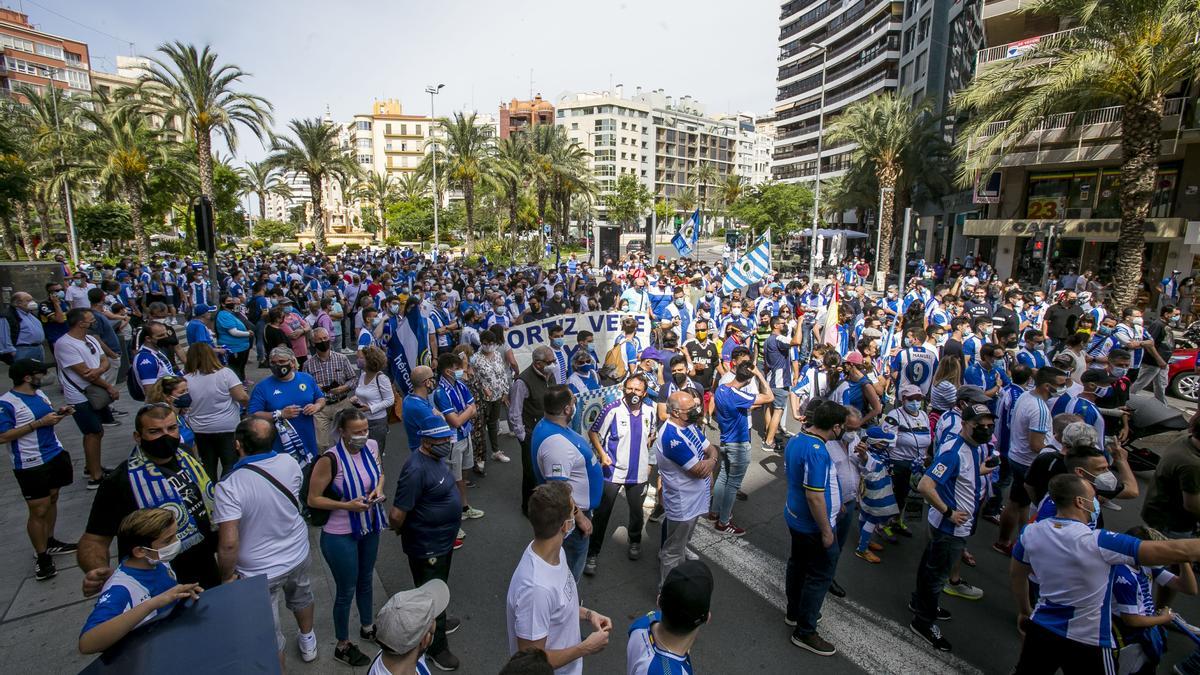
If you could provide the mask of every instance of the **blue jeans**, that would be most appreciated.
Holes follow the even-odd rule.
[[[265,336],[266,318],[261,318],[255,325],[255,346],[257,359],[260,361],[266,360],[265,341]]]
[[[749,442],[725,443],[720,449],[719,455],[721,464],[720,473],[714,486],[713,497],[713,509],[718,515],[718,522],[727,524],[730,520],[736,494],[741,485],[749,465],[751,445]]]
[[[34,359],[45,362],[45,358],[43,345],[40,344],[31,346],[15,346],[14,360],[30,359]]]
[[[563,551],[566,556],[568,566],[577,583],[581,578],[586,561],[591,536],[585,536],[577,526],[563,541]],[[592,511],[584,511],[588,517],[592,518]]]
[[[797,620],[795,634],[801,636],[815,633],[817,620],[824,600],[833,579],[840,551],[836,538],[833,544],[827,548],[822,545],[820,533],[804,533],[789,528],[791,539],[791,552],[786,567],[785,585],[787,601],[786,617]]]
[[[356,599],[362,627],[372,625],[374,621],[372,589],[373,574],[379,543],[379,532],[370,533],[357,540],[351,535],[338,535],[321,532],[320,548],[334,578],[336,590],[333,612],[336,640],[349,640],[349,618],[351,601]]]

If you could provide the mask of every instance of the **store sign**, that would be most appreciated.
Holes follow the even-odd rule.
[[[963,235],[968,236],[1008,236],[1029,237],[1047,233],[1052,226],[1061,226],[1060,235],[1067,237],[1081,237],[1096,241],[1115,241],[1119,238],[1121,222],[1119,219],[1072,219],[1062,220],[1040,219],[1004,220],[979,220],[966,220]],[[1155,218],[1146,220],[1143,227],[1146,238],[1164,240],[1183,237],[1185,229],[1185,220],[1181,218]]]
[[[1008,45],[1005,56],[1006,59],[1019,57],[1030,51],[1033,47],[1037,45],[1042,36],[1037,36],[1015,42]]]
[[[997,170],[986,176],[977,174],[973,198],[973,203],[977,204],[994,203],[999,203],[1002,181],[1002,174]]]

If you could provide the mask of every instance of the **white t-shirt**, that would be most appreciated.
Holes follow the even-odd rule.
[[[565,435],[554,434],[545,438],[536,450],[536,455],[539,469],[544,477],[560,478],[565,477],[571,489],[572,497],[579,508],[585,510],[596,508],[600,504],[591,504],[590,481],[588,473],[588,463],[578,449]]]
[[[81,287],[72,283],[66,286],[65,292],[66,300],[69,304],[71,309],[84,308],[90,308],[91,304],[88,298],[88,291],[92,288],[96,287],[94,284],[88,283]]]
[[[235,431],[241,417],[240,407],[228,392],[242,383],[235,373],[229,368],[222,368],[211,374],[192,373],[185,376],[193,402],[187,414],[188,423],[194,432],[205,433],[227,433]]]
[[[86,335],[83,341],[66,333],[54,343],[54,358],[60,373],[64,373],[60,377],[66,402],[72,404],[87,403],[87,398],[79,387],[86,387],[88,382],[73,370],[68,371],[72,365],[82,364],[89,369],[99,368],[103,354],[102,346],[94,336]]]
[[[309,544],[306,524],[299,514],[296,505],[264,477],[244,466],[228,473],[216,486],[213,519],[214,524],[237,520],[239,524],[239,546],[236,572],[244,577],[264,574],[270,579],[280,577],[307,559],[309,555]],[[303,478],[299,464],[290,455],[276,454],[268,458],[254,462],[256,466],[266,471],[291,490],[298,500]]]
[[[1010,461],[1015,462],[1027,468],[1031,465],[1037,454],[1029,445],[1029,435],[1034,432],[1052,435],[1050,410],[1046,402],[1031,392],[1025,392],[1018,398],[1013,410],[1010,422],[1010,432],[1009,455]]]
[[[506,612],[509,654],[518,651],[517,638],[533,641],[545,639],[545,650],[560,650],[578,645],[581,641],[579,614],[580,606],[576,584],[566,561],[565,553],[560,552],[558,565],[551,565],[535,554],[530,543],[526,548],[514,572],[508,589]],[[583,659],[576,660],[555,670],[556,675],[577,675],[582,673]]]

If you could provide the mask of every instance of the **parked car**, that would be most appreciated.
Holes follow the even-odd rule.
[[[629,242],[626,246],[626,253],[642,253],[644,250],[644,241],[640,239],[636,239]]]
[[[1197,349],[1176,350],[1170,359],[1168,373],[1168,393],[1172,396],[1194,403],[1200,398],[1200,374],[1197,370]]]

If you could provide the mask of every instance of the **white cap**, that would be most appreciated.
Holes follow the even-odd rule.
[[[406,654],[420,645],[422,639],[428,632],[436,617],[447,609],[450,597],[448,586],[441,579],[432,579],[418,588],[393,595],[379,611],[376,618],[376,641],[384,648],[397,654]]]

